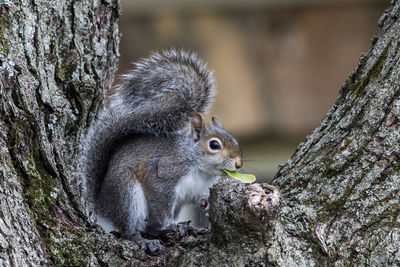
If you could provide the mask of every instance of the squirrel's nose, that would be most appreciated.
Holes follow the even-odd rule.
[[[235,163],[235,167],[238,169],[242,167],[243,165],[243,163],[241,159],[237,159]]]

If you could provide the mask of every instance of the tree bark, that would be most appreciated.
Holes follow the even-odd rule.
[[[68,247],[74,247],[73,243],[64,238],[64,231],[71,231],[86,224],[84,203],[81,198],[82,169],[79,165],[82,141],[103,94],[111,85],[116,68],[119,42],[117,21],[119,9],[117,1],[22,1],[0,1],[0,145],[1,149],[0,166],[0,266],[15,266],[59,264],[64,259],[74,261],[68,254]]]
[[[189,228],[188,236],[181,238],[170,232],[161,237],[166,248],[157,255],[146,255],[135,242],[122,239],[116,234],[106,234],[97,226],[91,225],[87,207],[82,194],[84,184],[81,163],[81,145],[106,91],[110,88],[117,63],[119,38],[117,23],[119,8],[117,0],[91,1],[20,1],[0,3],[0,208],[0,266],[38,266],[43,265],[86,266],[161,266],[205,266],[333,266],[400,266],[400,170],[399,166],[400,148],[400,2],[395,0],[379,21],[381,32],[374,40],[371,50],[362,56],[356,69],[347,79],[336,102],[318,127],[299,147],[287,164],[281,166],[273,182],[281,192],[266,184],[247,185],[229,180],[223,180],[211,189],[210,204],[211,228]]]
[[[287,205],[281,211],[276,227],[283,231],[271,241],[268,259],[279,265],[290,265],[294,263],[301,265],[374,266],[400,266],[400,171],[399,167],[400,147],[400,22],[400,1],[393,1],[392,7],[385,11],[379,22],[381,29],[379,36],[373,39],[373,46],[367,54],[361,55],[357,68],[350,74],[342,88],[338,99],[317,128],[299,147],[287,164],[280,168],[274,180],[276,186],[281,189]]]

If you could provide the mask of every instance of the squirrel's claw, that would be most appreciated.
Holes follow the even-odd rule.
[[[135,242],[139,245],[142,250],[149,254],[155,254],[164,248],[160,240],[156,239],[151,239],[143,238],[140,233],[136,233],[134,234],[127,238],[127,237],[123,235],[123,237]]]
[[[156,239],[152,239],[154,240],[142,240],[140,243],[141,249],[150,254],[153,254],[161,250],[163,247],[160,240]]]
[[[175,225],[175,229],[174,230],[179,233],[179,236],[182,237],[186,236],[187,234],[187,228],[189,225],[191,221],[186,221],[184,222],[180,222]]]

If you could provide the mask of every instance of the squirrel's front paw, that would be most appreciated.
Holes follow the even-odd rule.
[[[150,254],[153,254],[161,250],[163,247],[160,240],[156,239],[148,240],[149,239],[144,239],[140,241],[139,241],[141,248],[141,249]]]
[[[205,214],[203,215],[207,218],[209,217],[209,213],[210,205],[208,199],[209,198],[202,198],[200,201],[200,210]]]

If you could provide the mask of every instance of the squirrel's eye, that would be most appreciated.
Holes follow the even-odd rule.
[[[209,145],[212,150],[220,150],[221,148],[221,146],[219,142],[215,140],[213,140],[209,142]]]

